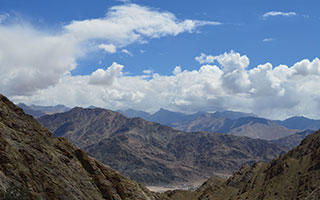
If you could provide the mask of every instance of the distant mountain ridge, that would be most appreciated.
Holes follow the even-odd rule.
[[[269,140],[275,140],[292,135],[302,130],[316,130],[320,129],[320,120],[315,120],[302,117],[292,117],[282,121],[280,120],[270,120],[258,117],[258,116],[252,113],[248,113],[229,111],[217,111],[213,113],[199,112],[192,114],[188,114],[161,109],[153,114],[146,113],[146,112],[129,109],[125,111],[118,111],[128,117],[141,117],[146,120],[161,123],[177,129],[189,132],[200,131],[204,131],[236,135],[239,136],[244,136]]]
[[[216,118],[207,115],[199,117],[192,121],[180,124],[176,124],[175,128],[189,132],[198,131],[206,131],[239,136],[243,136],[268,140],[272,140],[277,139],[288,136],[294,134],[299,131],[288,129],[272,121],[263,118],[251,117],[243,117],[238,119],[232,120],[228,118]]]
[[[283,121],[274,121],[277,123],[281,125],[290,129],[295,129],[304,130],[308,129],[312,130],[316,130],[320,129],[320,120],[316,120],[307,118],[302,116],[296,116],[287,119]]]
[[[61,112],[65,112],[71,109],[63,105],[47,106],[31,105],[29,105],[29,106],[23,103],[18,103],[17,106],[18,106],[24,110],[24,112],[37,118],[48,114],[53,114]]]
[[[256,115],[252,113],[248,113],[229,111],[217,111],[213,113],[199,112],[192,114],[188,114],[161,109],[153,114],[142,111],[128,109],[123,111],[119,110],[119,112],[128,117],[140,117],[146,120],[163,124],[181,130],[188,132],[203,131],[213,132],[226,134],[230,134],[238,136],[245,136],[253,138],[258,138],[268,140],[275,140],[292,135],[299,132],[299,130],[318,130],[320,127],[320,120],[315,120],[302,117],[292,117],[282,121],[278,120],[271,120],[260,118]],[[19,105],[28,114],[32,115],[37,118],[49,114],[53,114],[59,112],[64,112],[71,109],[62,105],[52,106],[38,106],[34,105],[28,106],[21,103]],[[95,108],[97,107],[91,106],[88,108]]]
[[[240,167],[243,163],[253,163],[257,161],[268,160],[286,151],[286,149],[267,141],[235,136],[201,132],[188,133],[157,123],[146,121],[141,118],[128,118],[117,112],[99,108],[91,109],[75,108],[67,112],[44,116],[38,119],[41,122],[58,136],[62,136],[69,139],[78,146],[84,149],[91,155],[99,160],[109,164],[112,168],[116,169],[135,180],[151,185],[156,185],[180,183],[186,183],[194,181],[202,181],[215,174],[222,174],[229,175]]]
[[[131,109],[125,110],[118,110],[120,113],[128,117],[140,117],[148,121],[150,121],[159,123],[173,127],[178,123],[186,123],[196,119],[197,118],[201,116],[208,115],[212,117],[213,118],[222,118],[237,119],[243,117],[258,117],[258,116],[252,113],[247,113],[231,111],[217,111],[213,113],[204,112],[202,111],[192,114],[187,114],[179,112],[176,112],[168,110],[161,108],[156,112],[152,114],[142,111],[135,110]]]

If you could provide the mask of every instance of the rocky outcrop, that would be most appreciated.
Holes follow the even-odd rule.
[[[154,199],[153,195],[143,186],[123,176],[111,168],[88,156],[86,153],[72,145],[67,139],[61,138],[57,138],[46,128],[31,116],[24,114],[23,110],[16,106],[5,97],[0,94],[0,190],[4,191],[8,189],[11,184],[26,188],[30,193],[32,199],[65,199],[69,200],[88,199]]]

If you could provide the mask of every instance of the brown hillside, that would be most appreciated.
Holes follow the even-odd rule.
[[[5,97],[0,94],[0,190],[4,191],[8,189],[9,185],[13,184],[19,187],[23,187],[31,193],[32,199],[64,199],[68,200],[91,199],[154,199],[149,191],[135,182],[130,180],[107,166],[87,156],[87,154],[73,146],[70,142],[63,138],[57,138],[36,120],[30,116],[25,114],[21,109],[13,104]]]
[[[104,109],[97,108],[93,109],[74,108],[68,112],[45,116],[40,118],[40,121],[57,135],[65,137],[75,144],[87,151],[90,155],[135,180],[149,185],[186,184],[192,185],[196,182],[201,183],[211,176],[219,174],[230,175],[241,167],[244,163],[253,163],[259,161],[268,161],[282,153],[286,150],[278,145],[263,140],[211,133],[201,132],[186,133],[157,123],[146,121],[141,118],[129,118],[125,117],[119,113]]]
[[[268,163],[257,163],[251,167],[246,165],[244,166],[230,178],[225,181],[210,179],[195,192],[184,192],[180,191],[168,192],[164,198],[177,200],[182,199],[196,200],[235,199],[256,199],[260,200],[267,199],[284,199],[296,199],[313,200],[320,199],[320,131],[318,131],[305,138],[300,145],[286,154]]]

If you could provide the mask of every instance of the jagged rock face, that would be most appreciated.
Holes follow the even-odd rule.
[[[286,154],[278,158],[273,160],[269,163],[257,163],[251,167],[247,166],[243,166],[240,170],[227,180],[223,182],[218,182],[213,179],[209,180],[201,187],[197,191],[186,196],[185,192],[178,192],[166,194],[166,198],[164,196],[163,199],[194,199],[201,200],[226,199],[296,199],[315,200],[320,198],[320,131],[318,131],[305,138],[300,145]]]
[[[142,186],[131,180],[123,176],[109,167],[87,156],[87,154],[73,146],[69,141],[63,138],[56,138],[50,131],[29,115],[24,114],[22,110],[9,101],[6,97],[0,95],[0,189],[5,190],[12,183],[19,186],[23,186],[29,190],[33,199],[68,199],[66,200],[90,199],[155,199],[149,191]]]
[[[185,183],[202,182],[212,175],[217,174],[229,175],[245,163],[253,163],[257,161],[267,161],[285,152],[282,147],[266,141],[235,136],[201,132],[189,133],[173,129],[169,127],[156,123],[146,121],[140,118],[127,118],[120,114],[109,110],[96,108],[92,109],[75,108],[68,112],[42,117],[39,120],[57,135],[65,137],[69,139],[75,144],[87,151],[92,156],[133,179],[137,181],[150,185],[177,184]]]

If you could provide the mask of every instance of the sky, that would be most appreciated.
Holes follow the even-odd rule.
[[[272,0],[227,0],[223,1],[209,0],[186,1],[152,0],[71,0],[67,1],[19,0],[0,0],[0,92],[15,102],[22,102],[27,104],[48,105],[63,104],[70,107],[79,106],[86,107],[91,105],[115,110],[128,108],[150,112],[154,112],[161,108],[188,113],[200,111],[214,112],[220,110],[230,110],[255,113],[262,117],[273,119],[282,119],[297,115],[320,119],[320,95],[317,91],[320,86],[320,14],[318,10],[320,4],[319,0],[284,0],[280,1]]]

